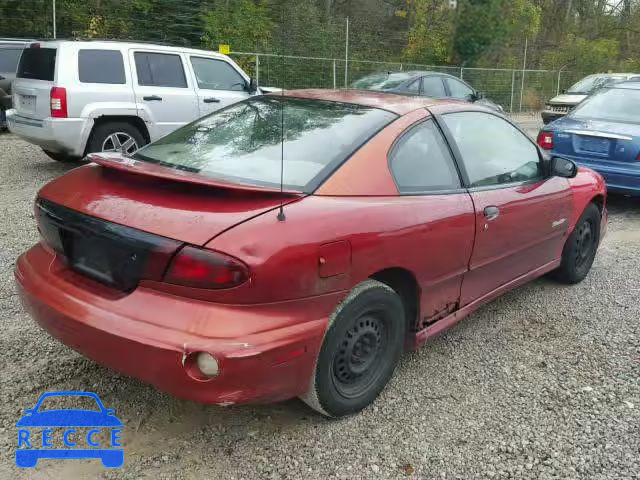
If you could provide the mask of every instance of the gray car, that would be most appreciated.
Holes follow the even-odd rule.
[[[486,98],[479,92],[461,79],[451,75],[430,71],[401,71],[395,72],[375,73],[364,77],[352,83],[350,87],[354,89],[376,90],[395,93],[425,96],[433,98],[450,98],[486,106],[499,112],[503,112],[503,107]]]
[[[6,39],[0,38],[0,130],[6,128],[6,122],[5,111],[11,108],[11,84],[15,77],[18,63],[23,49],[28,42],[27,40]]]
[[[596,74],[590,75],[582,79],[561,94],[553,98],[547,102],[545,110],[541,113],[544,124],[547,124],[565,115],[572,109],[593,93],[605,87],[628,80],[633,81],[640,80],[640,74],[624,73],[611,73],[607,74]]]

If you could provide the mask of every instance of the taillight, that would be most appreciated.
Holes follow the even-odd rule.
[[[68,118],[67,101],[67,96],[65,88],[56,87],[52,87],[50,94],[50,105],[51,117],[56,118]]]
[[[180,250],[171,263],[165,276],[164,281],[168,283],[197,288],[218,289],[235,287],[247,281],[249,277],[248,267],[240,261],[222,253],[190,246],[186,246]]]
[[[554,136],[553,132],[546,131],[542,131],[538,134],[537,141],[538,145],[542,148],[546,150],[551,150],[554,146]]]

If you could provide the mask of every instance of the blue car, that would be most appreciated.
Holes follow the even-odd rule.
[[[640,195],[640,82],[624,82],[600,91],[589,97],[573,109],[568,115],[551,123],[543,128],[538,135],[538,145],[556,155],[568,158],[580,165],[588,167],[600,173],[604,178],[609,191],[632,195]]]
[[[124,453],[119,442],[122,423],[114,414],[114,410],[105,408],[96,393],[71,391],[57,391],[43,394],[33,409],[25,409],[26,414],[15,424],[18,429],[18,448],[15,453],[16,465],[22,468],[34,467],[40,458],[57,459],[77,459],[100,458],[104,467],[115,468],[122,466],[124,459]],[[41,409],[43,401],[50,397],[60,396],[89,397],[95,399],[98,410],[74,409],[65,409],[45,410]],[[103,428],[111,430],[109,449],[99,443],[97,436]],[[78,434],[74,427],[92,428],[85,435]],[[54,448],[54,440],[62,440],[65,448]],[[59,439],[54,439],[54,429],[60,431]]]

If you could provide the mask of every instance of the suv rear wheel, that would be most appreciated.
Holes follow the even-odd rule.
[[[94,129],[88,142],[86,151],[87,153],[98,152],[118,152],[127,155],[131,155],[138,149],[147,143],[141,132],[132,124],[125,122],[108,122],[97,125]]]

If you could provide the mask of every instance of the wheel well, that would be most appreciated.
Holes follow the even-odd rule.
[[[599,210],[601,215],[602,215],[604,206],[604,196],[602,195],[596,195],[591,201],[591,203],[593,203],[597,206]]]
[[[419,310],[419,287],[416,279],[412,272],[403,268],[391,268],[380,271],[370,277],[387,285],[393,289],[401,297],[405,311],[405,319],[407,323],[407,333],[410,335],[415,332],[417,319]]]
[[[141,133],[145,139],[148,144],[150,141],[150,136],[147,127],[145,123],[140,117],[134,116],[101,116],[95,119],[92,134],[96,127],[103,124],[113,122],[124,122],[129,123],[137,128]]]

